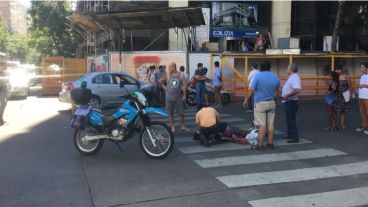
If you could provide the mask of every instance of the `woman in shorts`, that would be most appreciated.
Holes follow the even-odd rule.
[[[334,71],[328,71],[327,73],[329,74],[330,78],[328,90],[325,99],[326,109],[328,117],[328,127],[324,128],[325,131],[335,131],[337,126],[336,119],[336,108],[337,96],[337,92],[339,81],[339,75]]]

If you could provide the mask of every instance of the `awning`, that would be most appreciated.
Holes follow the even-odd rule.
[[[125,29],[129,30],[152,29],[165,29],[178,27],[179,28],[183,28],[193,26],[199,26],[205,24],[201,8],[197,7],[184,7],[182,8],[173,8],[141,10],[125,12],[109,11],[111,12],[100,12],[78,13],[68,16],[71,26],[75,27],[80,26],[92,32],[94,32],[106,29]]]

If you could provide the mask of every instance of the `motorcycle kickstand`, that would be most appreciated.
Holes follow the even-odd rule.
[[[114,142],[117,146],[122,153],[123,151],[121,147],[118,143],[119,142]]]

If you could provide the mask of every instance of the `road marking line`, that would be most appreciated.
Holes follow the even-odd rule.
[[[227,157],[208,159],[195,160],[196,163],[203,168],[221,167],[228,166],[247,164],[252,164],[263,163],[283,161],[298,160],[326,157],[334,156],[347,155],[347,153],[330,148],[321,148],[323,149],[318,149],[298,151],[293,152],[281,153],[263,154],[259,155],[239,156]]]
[[[327,178],[347,176],[359,174],[368,173],[368,161],[363,162],[359,162],[347,164],[336,165],[321,167],[308,168],[292,170],[269,172],[261,172],[245,174],[222,176],[216,178],[230,188],[237,187],[256,186],[270,184],[274,184],[294,182],[312,180]]]
[[[285,207],[289,206],[298,207],[305,207],[309,206],[318,207],[348,207],[368,205],[368,187],[363,187],[361,188],[356,188],[344,190],[326,192],[311,194],[293,196],[283,197],[278,197],[266,199],[250,201],[248,203],[254,207],[270,207],[268,206],[277,207]]]
[[[211,152],[221,151],[238,150],[244,149],[246,150],[250,148],[250,145],[246,145],[231,143],[222,143],[224,144],[215,145],[208,147],[200,146],[202,145],[196,146],[180,147],[179,150],[184,154],[202,153]],[[289,143],[285,142],[288,140],[280,139],[274,140],[274,142],[275,146],[291,145],[295,145],[311,143],[310,141],[303,139],[299,139],[299,143]]]

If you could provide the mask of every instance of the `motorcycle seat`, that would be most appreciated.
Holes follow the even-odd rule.
[[[111,116],[116,112],[116,108],[112,109],[104,109],[94,108],[91,110],[93,110],[100,113],[105,116]]]

